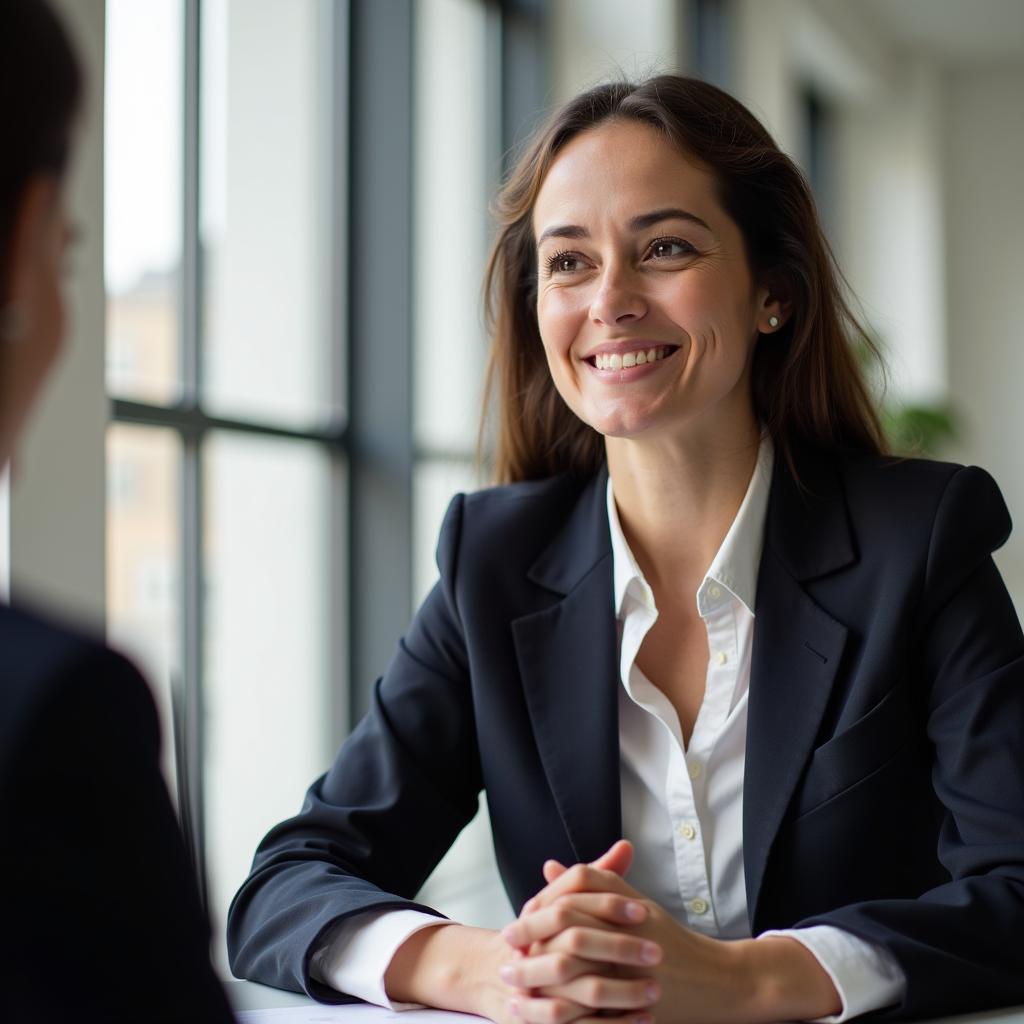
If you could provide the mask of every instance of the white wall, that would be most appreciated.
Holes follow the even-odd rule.
[[[10,509],[10,572],[12,600],[39,600],[101,630],[104,622],[105,582],[105,491],[104,439],[108,404],[104,389],[105,295],[103,277],[103,94],[104,0],[57,0],[55,6],[64,14],[85,66],[87,82],[86,109],[68,182],[70,215],[83,235],[72,257],[74,270],[67,286],[72,324],[63,361],[54,373],[14,462]]]
[[[945,221],[947,240],[945,310],[948,321],[950,390],[954,401],[963,411],[966,427],[958,458],[984,466],[997,478],[1018,528],[997,558],[1020,610],[1024,610],[1024,393],[1024,355],[1021,294],[1024,275],[1024,203],[1020,194],[1024,152],[1024,68],[1019,64],[952,72],[945,77],[942,102],[946,184]]]
[[[895,60],[886,87],[844,103],[837,140],[836,241],[840,261],[863,307],[864,325],[878,337],[887,356],[892,396],[915,401],[944,400],[948,388],[944,291],[943,172],[941,138],[941,81],[938,69],[922,57]]]
[[[674,0],[632,0],[628,4],[617,0],[558,0],[549,6],[551,40],[552,106],[565,102],[580,91],[599,82],[620,77],[634,79],[680,69],[684,51],[685,5]]]

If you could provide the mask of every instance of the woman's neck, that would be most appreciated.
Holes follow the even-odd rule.
[[[657,594],[674,592],[680,584],[689,590],[707,571],[740,508],[757,461],[760,436],[756,425],[727,437],[658,439],[654,441],[606,438],[606,449],[616,506],[623,531],[642,572]]]

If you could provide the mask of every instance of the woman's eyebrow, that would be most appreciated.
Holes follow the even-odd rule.
[[[632,218],[629,223],[630,231],[640,231],[664,220],[677,219],[689,221],[711,232],[710,226],[702,219],[696,215],[680,208],[664,208]]]
[[[643,230],[663,221],[675,219],[688,221],[710,232],[711,228],[705,221],[696,215],[680,208],[663,208],[634,217],[628,223],[628,229],[634,232]],[[555,225],[544,230],[537,241],[538,248],[546,239],[553,237],[572,239],[585,238],[589,237],[589,231],[584,227],[577,225]]]

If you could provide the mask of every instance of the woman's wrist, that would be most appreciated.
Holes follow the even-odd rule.
[[[500,980],[497,970],[511,956],[508,947],[495,931],[449,923],[417,931],[398,948],[385,973],[385,992],[395,1002],[419,1003],[430,1007],[491,1016],[495,1007],[503,1005],[509,990]]]
[[[735,943],[743,964],[742,973],[749,983],[743,987],[747,1018],[751,1023],[787,1020],[805,1021],[840,1014],[843,1003],[830,977],[810,950],[797,940],[782,936],[773,936],[768,938],[747,940]]]

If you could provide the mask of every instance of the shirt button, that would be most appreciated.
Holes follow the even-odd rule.
[[[697,832],[691,824],[687,823],[680,826],[679,831],[680,833],[686,840],[693,840]]]
[[[709,908],[708,902],[700,898],[695,898],[689,902],[688,907],[694,914],[701,915],[705,914]]]
[[[716,661],[719,666],[725,665],[728,659],[727,654],[723,651],[719,651],[716,655]]]
[[[709,589],[708,593],[712,600],[718,600],[721,596],[722,592],[721,588],[717,585],[712,585]]]
[[[689,776],[693,781],[701,777],[703,769],[702,765],[698,762],[695,761],[688,764],[688,772]]]

